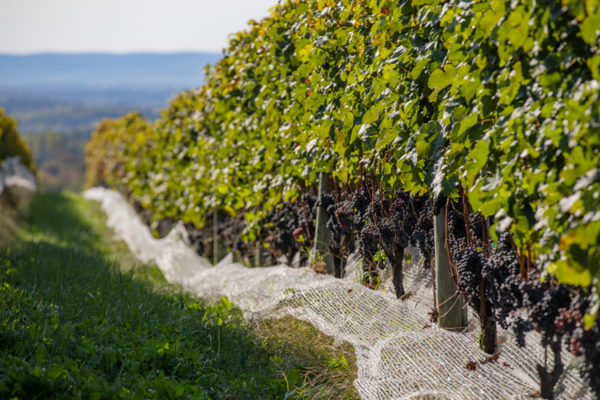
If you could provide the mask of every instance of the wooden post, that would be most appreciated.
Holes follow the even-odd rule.
[[[226,256],[227,250],[225,245],[222,239],[218,233],[218,228],[221,218],[221,213],[216,209],[213,213],[213,262],[215,265],[219,262]]]
[[[264,247],[262,241],[257,241],[256,244],[254,262],[254,267],[261,267],[266,266],[267,260],[267,255]]]
[[[485,352],[489,354],[493,354],[496,352],[497,332],[496,323],[493,314],[492,306],[486,294],[485,280],[482,279],[480,283],[480,308],[481,332],[480,348]],[[491,247],[489,239],[490,235],[490,230],[489,223],[486,218],[484,229],[485,227],[486,254],[489,258],[491,254]]]
[[[331,234],[327,226],[327,212],[325,207],[319,206],[317,210],[315,229],[315,239],[313,255],[316,259],[320,257],[326,264],[326,269],[329,274],[333,274],[335,269],[334,264],[334,260],[330,250]],[[319,180],[319,199],[323,193],[332,191],[332,181],[330,176],[320,173]]]
[[[438,315],[438,323],[440,327],[451,330],[462,330],[468,325],[467,311],[464,305],[462,296],[459,292],[455,282],[451,276],[450,265],[446,248],[444,221],[445,210],[443,208],[441,213],[434,216],[434,239],[435,257],[436,299]]]
[[[485,352],[489,354],[494,354],[496,351],[497,331],[491,304],[487,298],[485,286],[485,280],[482,279],[480,283],[480,311],[481,329],[480,348]]]

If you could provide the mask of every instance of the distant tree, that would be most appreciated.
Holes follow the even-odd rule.
[[[4,159],[11,157],[18,156],[23,164],[29,168],[32,172],[36,172],[32,155],[30,150],[19,134],[17,128],[17,124],[15,120],[7,115],[4,110],[0,108],[0,165]]]

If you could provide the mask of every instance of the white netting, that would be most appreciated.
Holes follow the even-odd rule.
[[[21,162],[19,157],[11,157],[1,161],[0,166],[0,195],[5,190],[12,187],[18,187],[34,192],[37,190],[37,186],[35,177],[31,171],[25,166]]]
[[[214,267],[188,245],[184,228],[179,224],[165,239],[155,239],[120,193],[104,189],[91,189],[84,194],[88,199],[99,200],[108,217],[108,223],[141,260],[155,262],[170,282],[178,283],[195,295],[205,298],[227,297],[249,317],[256,313],[263,315],[286,312],[297,318],[308,321],[327,335],[351,343],[356,350],[358,378],[354,383],[363,399],[526,399],[539,390],[536,363],[543,364],[545,355],[536,333],[528,335],[526,349],[518,349],[511,334],[499,331],[500,355],[497,360],[485,362],[487,355],[477,347],[478,334],[477,323],[472,322],[469,332],[459,333],[441,329],[429,321],[428,313],[433,308],[431,274],[417,262],[418,255],[405,268],[405,289],[413,295],[403,301],[397,300],[388,285],[382,285],[388,290],[372,291],[355,282],[353,271],[357,268],[358,258],[351,259],[345,279],[318,274],[307,268],[293,268],[283,265],[261,268],[248,268],[233,262],[230,255]],[[564,351],[563,359],[568,366],[558,386],[559,399],[593,399],[579,376],[576,360]]]

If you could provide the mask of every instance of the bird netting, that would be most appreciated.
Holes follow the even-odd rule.
[[[19,187],[29,191],[34,192],[37,190],[37,185],[35,176],[26,166],[22,164],[18,156],[14,156],[0,161],[0,194],[4,192],[8,188],[15,187]]]
[[[534,332],[527,335],[527,346],[519,349],[512,334],[502,330],[498,331],[499,353],[491,357],[478,348],[479,325],[474,315],[470,315],[470,325],[460,333],[439,328],[429,318],[434,307],[431,271],[425,268],[414,248],[411,261],[404,266],[406,296],[401,301],[397,299],[389,282],[376,291],[359,285],[356,271],[360,270],[360,257],[354,256],[349,260],[344,280],[316,273],[311,268],[294,268],[284,265],[256,268],[248,268],[234,262],[229,255],[214,267],[188,244],[186,230],[179,224],[163,239],[155,239],[133,209],[119,193],[106,189],[95,188],[85,192],[88,199],[100,201],[108,219],[108,224],[143,262],[155,262],[170,282],[179,284],[194,295],[208,299],[226,297],[244,312],[247,318],[277,316],[286,313],[311,323],[324,333],[354,346],[357,359],[358,376],[354,384],[363,399],[524,399],[534,397],[540,385],[536,365],[552,365],[552,356],[540,344],[539,335]],[[566,368],[556,388],[558,399],[594,399],[577,372],[581,360],[564,351],[562,355]]]

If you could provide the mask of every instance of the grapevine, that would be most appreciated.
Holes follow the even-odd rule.
[[[557,354],[566,340],[570,349],[586,358],[582,372],[599,396],[598,330],[600,281],[600,171],[600,82],[599,5],[572,0],[459,2],[419,1],[286,1],[274,7],[269,17],[232,36],[223,59],[209,70],[204,86],[178,96],[154,125],[125,118],[99,132],[88,149],[90,177],[89,184],[99,183],[120,189],[150,212],[155,221],[180,220],[197,230],[207,229],[215,210],[245,223],[236,233],[246,243],[268,243],[273,257],[294,257],[312,242],[315,218],[311,207],[301,203],[304,194],[315,196],[319,173],[330,174],[336,189],[327,200],[328,224],[334,238],[331,249],[337,258],[336,276],[342,276],[343,262],[356,244],[363,258],[365,284],[378,286],[379,266],[391,265],[397,294],[402,293],[402,259],[407,243],[419,248],[428,267],[433,260],[432,217],[447,203],[450,252],[458,273],[457,280],[468,303],[501,325],[514,330],[521,345],[528,330],[539,330],[549,351]],[[546,397],[560,369],[560,361],[553,367],[539,367]]]

